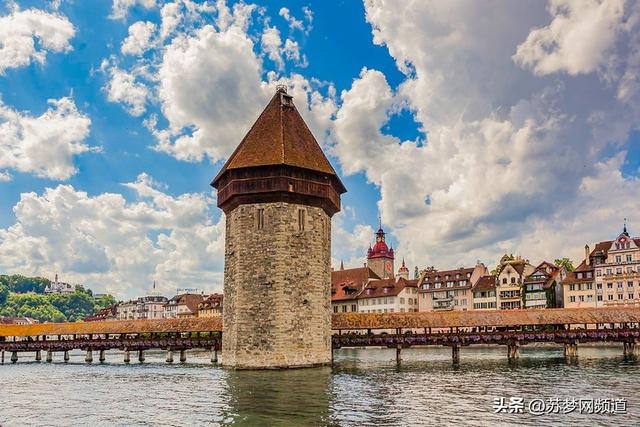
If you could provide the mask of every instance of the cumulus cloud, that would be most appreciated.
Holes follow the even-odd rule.
[[[20,172],[32,173],[38,176],[52,179],[63,180],[70,178],[76,171],[73,161],[74,156],[93,150],[84,142],[88,135],[91,122],[89,118],[78,110],[72,98],[65,97],[57,100],[49,100],[50,107],[41,116],[32,116],[27,113],[17,111],[0,102],[0,169],[13,169]]]
[[[565,71],[571,74],[589,73],[597,69],[605,58],[605,54],[613,45],[620,30],[624,15],[624,0],[598,0],[584,1],[556,0],[549,3],[549,12],[554,18],[548,26],[532,30],[525,41],[518,46],[514,59],[523,65],[531,67],[535,73],[543,75],[560,71]]]
[[[307,7],[303,7],[304,19],[306,23],[301,20],[297,19],[293,16],[288,8],[282,7],[279,11],[279,15],[285,19],[288,24],[291,31],[297,30],[306,34],[309,34],[312,28],[313,14],[311,10]]]
[[[122,20],[126,18],[128,14],[130,8],[138,5],[146,9],[151,9],[156,7],[156,0],[113,0],[112,8],[112,12],[110,16],[111,19]]]
[[[107,93],[107,99],[111,102],[116,102],[124,104],[131,115],[136,116],[142,115],[146,109],[145,105],[150,94],[149,90],[145,84],[136,81],[136,75],[132,73],[123,70],[114,65],[112,67],[105,62],[102,68],[110,75],[110,79],[104,89]]]
[[[614,67],[576,79],[569,73],[546,77],[513,61],[514,55],[550,17],[553,23],[559,13],[574,20],[576,12],[553,2],[548,9],[538,3],[497,3],[492,6],[471,2],[394,2],[370,0],[365,3],[367,20],[371,24],[374,42],[385,46],[406,78],[398,87],[392,88],[380,71],[364,69],[350,89],[343,91],[332,134],[335,141],[333,150],[346,174],[361,172],[380,189],[381,197],[378,206],[387,225],[400,242],[399,252],[407,256],[409,262],[448,267],[475,263],[477,258],[492,264],[502,252],[518,252],[533,259],[556,257],[580,247],[595,234],[579,234],[588,226],[600,231],[603,217],[617,229],[622,213],[605,208],[601,218],[592,218],[588,183],[605,181],[628,189],[638,181],[622,177],[617,164],[603,160],[623,149],[630,131],[637,127],[640,111],[635,95],[621,99],[614,75],[623,75],[630,65],[635,47],[630,42],[629,31],[613,31],[614,40],[605,42],[615,50],[599,45],[591,48],[614,56],[622,71]],[[404,109],[412,114],[425,141],[404,141],[383,130],[393,115]],[[582,3],[576,27],[582,27],[584,19],[607,16],[601,3]],[[582,71],[602,60],[596,53],[578,67]],[[604,166],[617,168],[613,177],[599,172]],[[612,199],[603,195],[600,204]],[[631,216],[628,205],[624,215]],[[566,29],[557,34],[572,33]]]
[[[98,291],[107,291],[121,297],[136,297],[149,290],[154,279],[158,284],[158,289],[170,295],[179,287],[198,287],[207,291],[221,290],[224,237],[224,220],[212,221],[212,199],[206,195],[191,193],[174,196],[166,194],[147,174],[141,174],[136,181],[123,185],[135,194],[135,200],[127,201],[122,194],[109,193],[92,196],[69,185],[47,188],[42,194],[24,193],[15,207],[16,223],[5,229],[0,229],[0,268],[6,271],[51,277],[58,272],[65,281],[85,283]]]
[[[156,25],[151,22],[138,21],[129,27],[129,34],[120,47],[123,54],[136,55],[141,55],[153,45],[153,38],[156,31]]]
[[[6,171],[0,171],[0,182],[8,182],[12,180],[12,177],[10,173]]]
[[[74,26],[66,17],[58,13],[50,13],[37,9],[20,10],[16,8],[8,15],[0,17],[0,76],[8,69],[21,67],[28,65],[32,62],[43,64],[48,51],[57,52],[65,52],[71,50],[70,40],[75,34]]]

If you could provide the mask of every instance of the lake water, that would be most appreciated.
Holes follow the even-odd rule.
[[[403,350],[403,362],[399,368],[395,363],[395,350],[379,349],[344,349],[337,352],[335,367],[284,371],[232,371],[212,366],[207,353],[188,353],[188,364],[165,364],[163,353],[147,353],[145,364],[123,365],[120,352],[107,353],[107,363],[87,365],[81,352],[72,353],[70,364],[62,364],[62,355],[56,355],[53,364],[35,363],[31,354],[22,355],[17,365],[0,365],[0,425],[4,427],[29,425],[48,426],[130,426],[147,425],[170,426],[225,425],[296,426],[345,425],[473,425],[477,426],[524,425],[638,425],[640,413],[640,363],[635,359],[622,358],[622,347],[581,347],[577,361],[564,361],[561,348],[522,348],[520,360],[512,364],[506,361],[506,348],[462,348],[460,364],[452,365],[450,350],[441,348]],[[626,414],[580,414],[578,410],[567,414],[533,415],[529,413],[494,413],[495,398],[525,398],[525,404],[532,399],[626,399]]]

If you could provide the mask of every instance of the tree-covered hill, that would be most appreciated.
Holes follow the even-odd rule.
[[[61,294],[56,293],[45,294],[44,289],[50,282],[47,278],[29,277],[18,275],[0,275],[0,316],[18,317],[23,316],[34,318],[42,322],[53,322],[76,321],[93,314],[98,310],[113,304],[117,302],[111,295],[99,298],[94,298],[91,290],[78,285],[73,293]]]

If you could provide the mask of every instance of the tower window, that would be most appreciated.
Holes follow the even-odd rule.
[[[305,229],[305,211],[301,209],[299,210],[298,211],[298,219],[299,231],[304,231]]]
[[[259,208],[257,211],[257,228],[259,229],[263,229],[264,227],[264,210],[263,208]]]

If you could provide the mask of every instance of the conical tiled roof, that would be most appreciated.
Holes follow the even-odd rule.
[[[278,88],[274,96],[213,181],[214,184],[227,170],[265,166],[286,165],[308,169],[336,176],[336,173],[293,103],[292,97],[286,93],[285,88]]]

